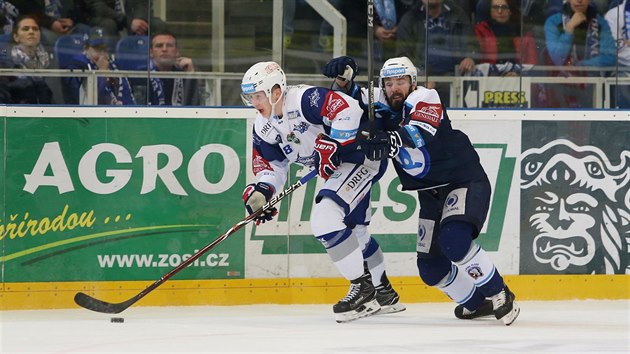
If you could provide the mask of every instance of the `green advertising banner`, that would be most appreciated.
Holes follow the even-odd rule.
[[[520,274],[630,274],[630,147],[630,121],[614,121],[524,121],[522,130],[521,187]]]
[[[246,119],[94,118],[4,118],[1,153],[5,163],[0,165],[0,174],[4,188],[0,225],[0,263],[2,267],[2,282],[149,280],[158,278],[210,242],[244,216],[240,194],[245,184]],[[243,234],[241,230],[177,275],[176,279],[224,279],[244,277]]]

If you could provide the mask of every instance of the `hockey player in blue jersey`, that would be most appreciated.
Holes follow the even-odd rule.
[[[407,57],[387,59],[380,72],[379,87],[374,93],[376,131],[371,134],[372,138],[363,140],[362,148],[370,160],[378,160],[391,158],[404,190],[417,190],[420,209],[417,242],[417,265],[420,277],[428,285],[436,287],[457,303],[455,314],[458,319],[469,319],[491,315],[509,326],[519,315],[520,309],[514,301],[515,296],[508,288],[489,256],[475,241],[485,221],[489,207],[491,186],[474,148],[467,136],[462,132],[454,129],[436,91],[417,85],[417,69]],[[367,107],[367,91],[358,87],[346,73],[357,72],[355,61],[348,57],[339,57],[330,61],[324,69],[324,75],[337,78],[336,83],[340,89],[363,101],[363,107]]]
[[[341,274],[352,283],[348,294],[332,308],[337,322],[346,322],[378,313],[390,313],[402,311],[406,308],[399,302],[399,297],[386,276],[383,254],[376,240],[372,238],[367,229],[371,215],[370,202],[370,190],[373,184],[384,172],[384,163],[366,159],[364,154],[354,149],[363,111],[356,100],[342,93],[327,89],[303,85],[287,87],[285,74],[276,62],[261,62],[252,66],[244,75],[241,88],[244,101],[257,110],[253,133],[252,168],[257,181],[245,187],[243,198],[247,211],[251,214],[269,201],[276,192],[282,191],[291,162],[310,168],[317,168],[320,176],[326,180],[322,188],[317,192],[316,201],[311,217],[312,233],[324,246],[329,256]],[[276,212],[275,208],[257,219],[257,223],[271,220]]]

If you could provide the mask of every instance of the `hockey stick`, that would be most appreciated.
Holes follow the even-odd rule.
[[[75,303],[83,308],[97,312],[115,314],[123,311],[135,303],[192,263],[204,254],[222,242],[237,231],[283,199],[294,191],[317,175],[318,170],[314,169],[298,181],[270,199],[264,206],[237,223],[213,241],[184,261],[179,265],[164,275],[159,279],[136,295],[125,301],[118,303],[109,303],[95,298],[82,292],[78,292],[74,298]]]
[[[373,0],[368,0],[367,3],[367,56],[368,84],[368,109],[369,131],[369,138],[373,138],[374,134],[374,94],[373,71],[373,38],[374,34],[373,17],[374,5]]]

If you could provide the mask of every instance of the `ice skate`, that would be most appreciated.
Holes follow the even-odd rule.
[[[381,280],[381,284],[376,287],[376,299],[380,307],[378,314],[387,314],[400,312],[406,309],[404,305],[399,302],[399,296],[392,286],[385,273],[382,274]]]
[[[376,298],[376,291],[371,282],[371,279],[368,272],[359,278],[352,281],[350,287],[348,294],[341,300],[333,306],[333,310],[336,322],[343,323],[353,321],[358,319],[376,314],[379,311],[380,307]]]
[[[490,316],[494,314],[493,305],[492,301],[486,298],[478,308],[472,311],[469,310],[462,305],[456,306],[454,313],[456,318],[468,320],[469,319],[474,319],[482,317]]]
[[[493,309],[495,316],[498,320],[502,320],[505,325],[509,325],[513,323],[520,313],[520,309],[516,303],[514,302],[515,296],[509,289],[507,286],[504,286],[503,290],[496,295],[492,296]]]

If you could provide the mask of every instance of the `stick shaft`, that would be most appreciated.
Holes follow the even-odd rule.
[[[368,111],[369,127],[370,139],[373,135],[374,131],[374,91],[373,68],[373,45],[374,27],[373,23],[374,13],[373,15],[374,7],[373,0],[367,0],[367,59],[368,81]]]
[[[78,305],[92,311],[107,313],[120,313],[138,301],[158,287],[206,253],[215,247],[237,231],[283,199],[304,184],[317,175],[317,169],[314,169],[295,183],[277,195],[273,197],[262,207],[234,225],[224,233],[207,245],[157,280],[139,293],[124,302],[118,303],[109,303],[92,297],[84,293],[80,292],[75,295],[74,300]]]

